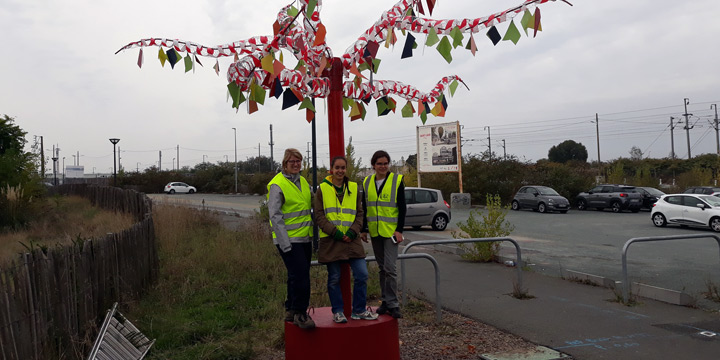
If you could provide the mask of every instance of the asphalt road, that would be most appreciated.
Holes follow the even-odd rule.
[[[708,229],[700,229],[673,227],[658,228],[653,225],[648,211],[637,213],[626,212],[618,214],[607,211],[578,211],[574,209],[565,214],[553,213],[542,214],[528,210],[509,211],[506,218],[516,228],[509,236],[520,243],[523,257],[533,271],[558,277],[567,276],[566,270],[573,270],[622,281],[622,247],[630,238],[689,234],[704,235],[715,235]],[[720,287],[720,247],[713,238],[696,239],[633,244],[627,252],[629,280],[674,290],[683,291],[694,296],[707,290],[708,280]],[[263,197],[258,195],[227,195],[205,194],[177,195],[149,194],[157,202],[173,202],[191,206],[203,206],[216,210],[236,212],[244,216],[254,213]],[[411,240],[430,239],[452,239],[452,231],[457,229],[457,223],[466,221],[471,210],[453,209],[449,229],[439,232],[424,228],[419,231],[406,230],[406,237]],[[514,247],[508,244],[503,246],[502,254],[509,257],[515,257]],[[483,209],[473,209],[481,214]]]

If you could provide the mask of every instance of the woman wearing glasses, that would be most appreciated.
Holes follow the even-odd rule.
[[[290,148],[285,151],[282,163],[282,172],[278,173],[268,184],[268,206],[273,242],[279,251],[288,273],[287,284],[287,299],[285,303],[286,313],[285,321],[291,321],[302,329],[311,329],[315,327],[315,323],[307,312],[310,296],[310,264],[312,252],[311,238],[312,234],[311,201],[312,194],[309,184],[299,173],[301,169],[302,155],[297,149]]]
[[[379,275],[382,304],[375,310],[378,315],[387,314],[395,318],[402,318],[397,295],[397,278],[396,263],[398,255],[398,244],[404,240],[402,234],[406,211],[406,205],[402,175],[389,172],[390,156],[385,150],[378,150],[373,155],[370,162],[376,174],[364,178],[363,185],[364,192],[365,228],[361,236],[364,241],[370,233],[374,253],[379,267]]]

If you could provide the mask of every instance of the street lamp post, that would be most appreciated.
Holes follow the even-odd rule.
[[[63,185],[65,182],[65,166],[64,161],[65,163],[65,157],[62,157],[62,179]]]
[[[117,161],[116,152],[116,144],[121,140],[117,138],[110,138],[109,140],[113,145],[113,164],[114,162],[113,169],[113,179],[114,177],[113,183],[114,181],[113,186],[117,186],[116,167],[116,159]]]
[[[235,156],[235,163],[234,167],[235,179],[235,192],[237,195],[238,189],[238,176],[237,157],[237,144],[236,133],[236,129],[237,128],[233,127],[234,132],[234,136]]]

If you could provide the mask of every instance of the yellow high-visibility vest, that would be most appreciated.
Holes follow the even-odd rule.
[[[399,210],[397,207],[397,192],[402,181],[402,175],[392,173],[388,173],[386,181],[381,192],[378,195],[376,187],[375,175],[369,176],[365,178],[363,184],[365,195],[367,210],[368,229],[371,236],[374,237],[380,236],[390,238],[394,233],[398,222]]]
[[[302,176],[300,177],[301,189],[285,177],[282,173],[278,173],[267,185],[269,195],[271,185],[276,184],[281,188],[285,200],[281,208],[286,229],[291,242],[294,239],[301,239],[312,235],[311,200],[311,193],[309,184]],[[277,238],[275,232],[273,231],[273,238]]]
[[[334,186],[323,181],[320,185],[320,189],[322,193],[324,211],[325,215],[329,222],[336,226],[344,235],[356,219],[357,212],[357,183],[353,182],[348,182],[348,186],[344,190],[342,203],[338,200]],[[332,236],[335,234],[327,234],[320,230],[320,237],[325,237]]]

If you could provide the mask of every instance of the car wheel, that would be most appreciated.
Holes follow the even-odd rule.
[[[518,201],[514,200],[513,200],[511,204],[511,208],[516,211],[520,210],[520,206]]]
[[[193,194],[195,191],[192,189],[190,189],[189,192],[189,194]]]
[[[439,231],[445,230],[448,224],[448,219],[445,215],[441,214],[439,214],[434,217],[431,225],[434,230]]]
[[[172,188],[169,192],[169,194],[175,194],[175,190],[173,189]]]
[[[561,210],[560,212],[561,214],[565,214],[569,211],[565,210]]]
[[[652,216],[652,221],[655,226],[659,227],[663,227],[667,225],[666,219],[663,214],[659,213],[657,213]]]
[[[622,210],[621,205],[620,203],[616,201],[611,204],[611,208],[614,213],[620,213]]]
[[[586,201],[581,199],[582,200],[578,200],[577,205],[577,209],[582,211],[585,210],[586,210],[587,206]]]
[[[538,211],[541,213],[546,213],[547,211],[546,207],[544,203],[539,203],[538,206]]]
[[[720,217],[713,217],[710,221],[710,226],[712,230],[716,232],[720,232]]]

